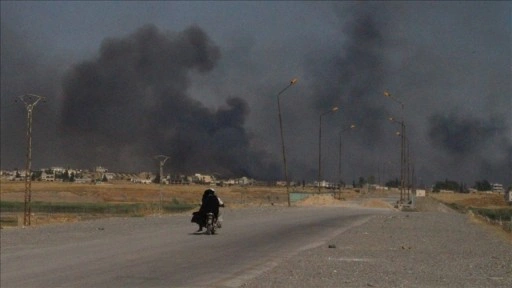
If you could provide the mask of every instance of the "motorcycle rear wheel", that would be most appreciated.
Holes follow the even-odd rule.
[[[206,226],[206,234],[209,235],[213,234],[214,233],[213,229],[214,231],[213,217],[210,215],[208,215]]]

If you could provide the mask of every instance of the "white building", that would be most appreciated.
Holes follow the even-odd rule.
[[[237,184],[242,185],[248,185],[253,184],[254,181],[246,177],[243,177],[236,179]],[[286,181],[284,185],[285,187],[286,185]]]
[[[48,173],[44,170],[43,169],[41,176],[41,180],[43,181],[54,182],[55,180],[55,173]]]
[[[80,184],[91,183],[92,181],[92,179],[90,178],[75,178],[74,181],[74,183]]]
[[[505,200],[506,201],[511,205],[512,205],[512,188],[509,188],[508,191],[507,190],[505,194],[504,192]]]
[[[492,192],[500,193],[504,193],[504,189],[502,184],[496,183],[494,183],[490,186],[492,186]]]
[[[104,173],[108,172],[108,169],[101,166],[97,166],[96,168],[95,166],[95,172],[100,173]]]
[[[55,173],[53,174],[61,174],[65,173],[66,169],[62,167],[52,167],[49,169]]]
[[[210,184],[214,182],[215,181],[215,177],[210,175],[206,175],[198,174],[198,173],[193,176],[192,177],[192,182],[197,183]]]

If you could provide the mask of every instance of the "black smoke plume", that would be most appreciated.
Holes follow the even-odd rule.
[[[507,174],[506,167],[510,170],[508,173],[512,173],[512,143],[510,139],[509,128],[506,124],[506,120],[499,116],[489,116],[485,119],[480,119],[473,116],[451,112],[447,114],[435,113],[429,117],[428,136],[433,146],[443,152],[452,161],[451,165],[466,165],[470,167],[475,167],[479,174],[490,179],[494,179],[498,175]],[[460,169],[455,166],[454,169]]]
[[[157,167],[154,155],[165,155],[170,157],[166,164],[174,173],[212,173],[222,176],[247,176],[263,178],[273,174],[273,164],[267,164],[263,153],[251,149],[251,137],[243,127],[250,109],[242,98],[229,97],[224,107],[210,109],[187,94],[191,83],[190,72],[207,73],[214,68],[220,57],[220,50],[199,27],[193,26],[179,33],[164,33],[151,24],[124,38],[105,40],[96,58],[76,65],[66,76],[64,82],[64,102],[62,108],[61,131],[68,136],[69,146],[81,163],[89,166],[108,165],[111,170],[128,171]]]
[[[356,5],[349,9],[350,13],[338,16],[344,22],[340,30],[340,35],[344,40],[340,49],[331,54],[329,59],[319,62],[320,65],[314,65],[311,76],[314,80],[314,107],[321,113],[336,105],[340,107],[340,113],[343,120],[337,123],[356,123],[359,127],[359,136],[363,139],[373,139],[380,137],[381,127],[388,115],[381,100],[376,95],[380,95],[385,75],[383,67],[386,59],[384,47],[386,43],[384,38],[385,26],[374,11]]]
[[[467,117],[453,113],[445,115],[439,113],[435,113],[429,117],[429,129],[428,133],[431,141],[434,146],[443,150],[453,155],[466,155],[477,152],[477,150],[485,145],[485,143],[492,141],[496,133],[502,134],[504,131],[503,127],[499,127],[496,123],[503,123],[503,121],[486,121],[471,117]]]

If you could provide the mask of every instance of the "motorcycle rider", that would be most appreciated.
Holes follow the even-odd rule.
[[[196,232],[201,232],[205,225],[205,221],[207,213],[213,213],[217,221],[219,217],[219,207],[224,207],[224,204],[220,198],[215,195],[215,191],[213,188],[209,188],[203,192],[202,203],[200,208],[198,212],[195,212],[199,218],[197,222],[199,226],[199,230]]]
[[[217,227],[220,228],[221,228],[223,219],[221,210],[219,208],[218,214],[216,216]],[[219,196],[217,196],[215,190],[211,189],[213,190],[213,195],[218,199],[219,203],[219,207],[225,207],[224,203],[223,202]]]

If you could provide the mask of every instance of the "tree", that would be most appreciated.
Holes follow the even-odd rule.
[[[101,181],[104,182],[108,182],[108,177],[107,179],[106,175],[103,175],[103,177]]]
[[[68,170],[66,170],[61,176],[61,177],[63,180],[63,182],[69,182],[70,176]]]
[[[479,191],[488,191],[492,190],[492,187],[488,180],[483,180],[481,181],[476,181],[474,188]]]
[[[461,181],[459,188],[459,192],[462,193],[469,193],[469,189],[468,189],[466,184],[462,182]]]
[[[398,188],[400,186],[400,182],[397,177],[395,180],[390,180],[387,182],[386,182],[385,186],[391,188]]]
[[[440,181],[436,182],[435,186],[434,184],[433,192],[439,192],[442,190],[447,190],[455,192],[461,191],[461,188],[459,184],[455,181],[454,181],[446,179],[445,180],[444,182]]]
[[[40,181],[41,179],[42,171],[38,170],[40,171],[32,171],[32,178],[31,178],[34,182],[34,180],[38,180]]]
[[[155,178],[154,178],[152,182],[158,184],[160,183],[160,175],[157,173]]]
[[[364,177],[359,177],[358,187],[362,188],[367,182]]]

